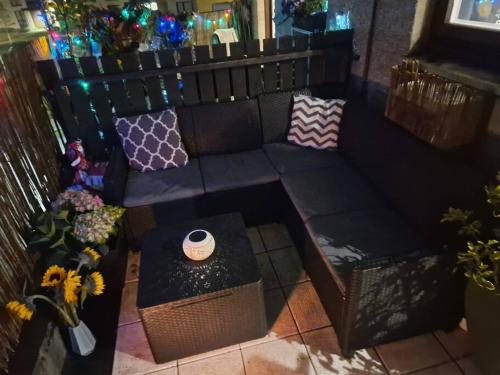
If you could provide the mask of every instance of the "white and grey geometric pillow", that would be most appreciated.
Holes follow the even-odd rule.
[[[188,157],[179,132],[177,116],[174,110],[169,109],[161,112],[123,118],[115,118],[114,123],[117,131],[121,139],[124,151],[129,161],[131,168],[142,172],[151,171],[184,166],[188,163]]]
[[[345,101],[340,99],[331,99],[327,100],[303,95],[295,95],[292,114],[291,126],[287,138],[289,142],[302,146],[311,147],[318,149],[329,149],[336,148],[338,139],[339,127]]]

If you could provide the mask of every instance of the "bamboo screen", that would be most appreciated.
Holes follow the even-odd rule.
[[[28,227],[30,218],[43,210],[47,203],[58,192],[57,163],[57,153],[46,105],[43,100],[30,59],[31,51],[21,48],[9,52],[0,57],[0,370],[6,369],[10,352],[15,349],[21,326],[20,322],[8,315],[4,308],[5,303],[22,291],[24,280],[29,278],[33,263],[27,252],[23,235]]]

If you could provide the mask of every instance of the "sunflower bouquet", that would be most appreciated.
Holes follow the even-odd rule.
[[[40,300],[44,301],[50,305],[56,310],[62,321],[68,327],[76,327],[81,323],[77,313],[77,308],[82,306],[88,296],[97,296],[104,293],[105,286],[103,277],[101,273],[93,270],[98,264],[101,256],[94,248],[86,247],[78,256],[78,266],[74,269],[66,269],[60,266],[56,265],[49,266],[44,274],[40,286],[48,293],[40,294],[26,295],[26,284],[22,296],[7,303],[5,308],[12,314],[23,320],[30,320],[35,312],[35,301]]]

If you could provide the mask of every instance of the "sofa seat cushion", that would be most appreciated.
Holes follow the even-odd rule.
[[[339,165],[332,168],[328,168],[298,172],[290,173],[282,175],[282,182],[291,200],[294,204],[302,219],[305,221],[315,216],[326,215],[363,209],[382,206],[384,203],[380,200],[378,196],[355,170],[351,167],[347,165]]]
[[[200,157],[201,170],[205,187],[207,193],[234,189],[273,182],[279,180],[279,175],[273,167],[262,150],[254,150],[231,154],[213,155],[208,155]]]
[[[134,207],[174,201],[196,197],[204,193],[204,189],[199,166],[199,161],[196,159],[191,159],[187,165],[183,167],[158,171],[145,172],[129,171],[128,178],[124,199],[124,207]]]
[[[344,283],[349,283],[351,273],[354,266],[365,263],[370,260],[374,260],[386,257],[397,257],[406,256],[413,253],[423,253],[426,247],[412,226],[391,209],[382,208],[378,209],[371,209],[311,218],[306,224],[306,228],[316,247],[320,252],[323,258],[331,264]]]
[[[318,150],[311,148],[302,147],[283,142],[285,143],[279,143],[265,144],[263,148],[266,154],[277,171],[281,174],[322,168],[332,167],[344,163],[343,159],[336,150]]]

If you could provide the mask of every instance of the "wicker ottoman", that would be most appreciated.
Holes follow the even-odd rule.
[[[227,214],[180,224],[173,226],[156,228],[146,234],[142,248],[137,306],[156,362],[165,362],[254,339],[264,336],[267,330],[261,273],[247,235],[242,217],[238,214]],[[195,262],[188,259],[183,253],[182,242],[185,236],[194,229],[205,229],[213,234],[216,245],[214,253],[205,261]]]

